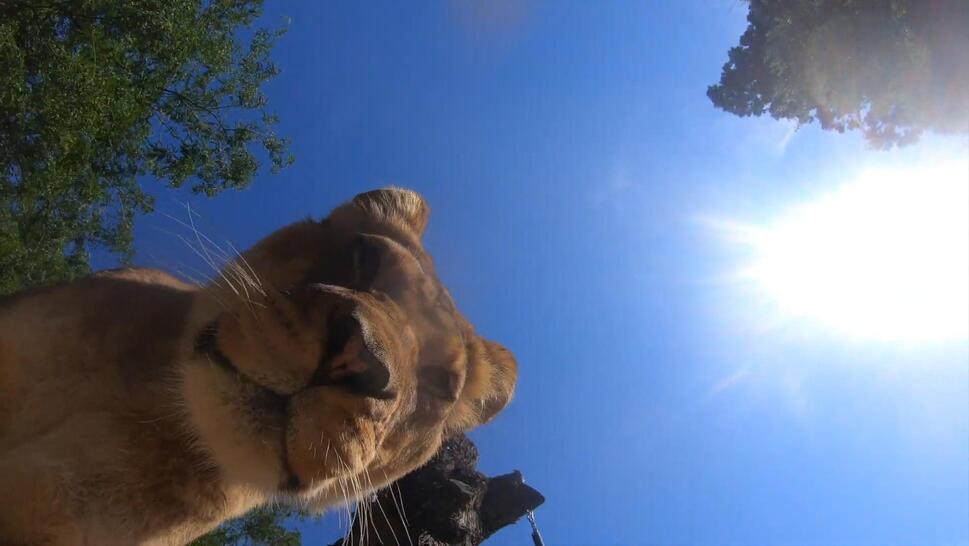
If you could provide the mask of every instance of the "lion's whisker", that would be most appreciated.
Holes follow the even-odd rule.
[[[255,312],[252,308],[255,304],[247,287],[252,287],[264,297],[265,293],[260,284],[253,279],[254,271],[250,266],[248,272],[244,269],[230,257],[228,253],[210,238],[199,231],[194,220],[194,213],[191,209],[190,204],[186,203],[186,208],[189,218],[189,224],[167,214],[165,215],[178,224],[191,230],[195,237],[198,249],[180,234],[173,234],[177,237],[191,249],[212,269],[220,276],[237,296],[243,299],[254,316]],[[225,266],[220,268],[213,257],[212,252]],[[245,260],[237,250],[233,249],[239,257]],[[235,284],[230,280],[229,276],[233,277]]]
[[[175,236],[188,246],[193,252],[216,272],[227,284],[230,289],[239,297],[240,293],[235,287],[222,270],[216,266],[214,262],[202,252],[195,248],[193,244],[188,241],[185,237],[179,234],[175,234]]]
[[[344,499],[344,504],[347,514],[347,536],[345,540],[348,539],[352,545],[352,538],[353,518],[350,507],[349,486],[345,475],[341,475],[338,480]],[[347,466],[344,462],[341,455],[335,451],[338,462],[347,473],[349,470]]]
[[[387,488],[395,507],[397,509],[398,515],[402,524],[409,544],[413,546],[413,541],[409,531],[409,526],[403,508],[403,503],[402,498],[398,502],[398,498],[394,491],[394,486],[397,486],[397,482],[393,481]],[[384,470],[384,480],[389,478]],[[399,485],[398,490],[399,492]]]
[[[233,251],[246,267],[254,280],[256,281],[255,284],[261,291],[262,285],[262,281],[246,258],[242,255],[230,241],[226,240],[226,243]]]
[[[371,503],[376,503],[394,539],[397,546],[402,546],[396,534],[394,527],[382,506],[382,503],[378,494],[372,492],[372,498]],[[372,480],[370,476],[369,469],[365,469],[364,471],[370,490],[374,489]]]
[[[218,252],[219,256],[218,257],[224,261],[228,261],[229,257],[225,250],[220,247],[211,239],[204,234],[198,231],[195,226],[193,221],[189,224],[173,216],[166,213],[162,213],[168,218],[185,228],[191,230],[198,237],[205,240],[207,242],[212,246],[212,250]],[[197,215],[197,213],[191,211],[190,207],[186,204],[191,220],[192,215]]]

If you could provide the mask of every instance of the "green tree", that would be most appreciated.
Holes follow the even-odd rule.
[[[803,125],[817,120],[825,130],[861,130],[871,144],[882,149],[914,142],[926,130],[942,133],[968,132],[969,124],[969,3],[965,0],[749,0],[748,26],[738,45],[730,50],[719,83],[708,88],[707,95],[718,108],[742,116],[770,114],[775,119],[792,119]]]
[[[285,519],[292,517],[301,517],[294,509],[284,506],[266,506],[254,510],[243,517],[226,523],[208,534],[193,541],[189,546],[301,546],[301,534],[295,530],[289,530],[284,527]]]
[[[0,294],[80,275],[88,271],[88,253],[95,245],[130,258],[133,217],[152,209],[152,200],[138,182],[154,179],[175,188],[189,183],[192,191],[211,196],[225,189],[246,187],[260,167],[260,158],[266,158],[273,172],[292,162],[286,141],[271,131],[277,119],[267,110],[262,85],[279,72],[268,55],[281,30],[250,28],[261,12],[261,0],[0,0]]]

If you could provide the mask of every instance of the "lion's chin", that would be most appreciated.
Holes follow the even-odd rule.
[[[340,398],[347,395],[338,391],[319,392],[307,391],[291,397],[289,406],[290,416],[287,424],[286,445],[287,462],[291,474],[297,478],[299,489],[314,488],[318,484],[334,480],[344,480],[363,473],[376,456],[379,438],[376,425],[364,416],[346,411],[347,407],[341,407]]]
[[[367,483],[365,475],[359,475],[342,479],[334,478],[316,483],[297,492],[286,492],[282,493],[283,498],[299,506],[302,511],[313,514],[322,514],[334,508],[351,508],[353,503],[380,489],[384,484],[371,486]]]

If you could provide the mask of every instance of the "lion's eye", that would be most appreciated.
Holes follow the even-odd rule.
[[[452,402],[457,401],[460,379],[456,373],[439,366],[429,366],[420,369],[418,373],[420,388],[429,394],[444,401]]]

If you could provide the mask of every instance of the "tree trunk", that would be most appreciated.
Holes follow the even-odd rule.
[[[439,452],[428,464],[406,476],[376,495],[362,511],[358,509],[349,535],[331,546],[376,545],[383,544],[409,546],[477,546],[498,530],[516,521],[544,502],[544,497],[536,490],[523,483],[521,473],[517,471],[489,478],[476,470],[478,455],[476,446],[462,434],[446,441]]]

